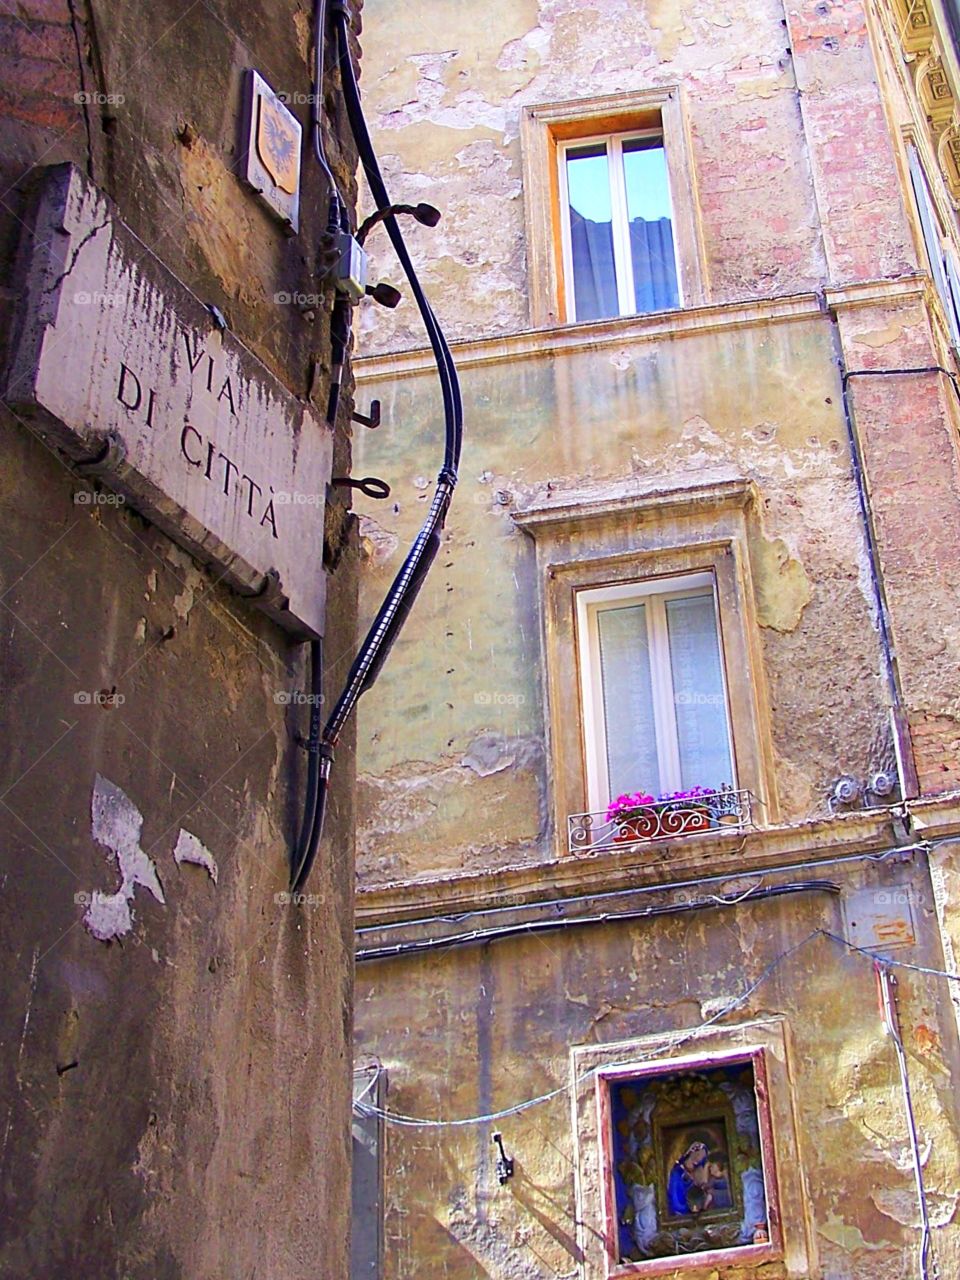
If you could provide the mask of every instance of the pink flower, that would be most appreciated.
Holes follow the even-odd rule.
[[[689,789],[670,793],[663,793],[657,797],[643,792],[625,793],[610,802],[606,812],[606,822],[619,821],[632,816],[635,810],[660,804],[677,803],[688,801],[696,801],[715,794],[713,789],[700,786],[695,786]]]
[[[630,815],[634,810],[655,804],[655,799],[653,795],[640,792],[623,794],[611,801],[606,812],[606,821],[610,822],[618,820]]]

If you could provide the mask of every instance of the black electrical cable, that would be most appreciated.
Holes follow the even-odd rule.
[[[331,7],[336,24],[339,64],[347,114],[370,190],[409,284],[424,323],[437,364],[444,409],[445,435],[444,458],[428,515],[395,578],[353,662],[344,688],[324,727],[315,754],[318,760],[315,801],[309,838],[298,841],[291,871],[291,883],[295,892],[300,890],[310,873],[321,839],[334,749],[344,725],[361,695],[374,683],[410,611],[440,546],[440,535],[456,483],[462,443],[463,411],[458,378],[450,350],[421,286],[394,213],[367,129],[349,49],[349,16],[344,0],[335,0]]]
[[[327,159],[323,143],[321,123],[322,112],[326,21],[326,0],[315,0],[313,19],[314,60],[310,109],[311,131],[315,156],[330,184],[331,196],[341,203],[337,184]]]
[[[311,695],[308,739],[304,745],[308,753],[307,786],[302,821],[295,856],[298,862],[308,848],[315,818],[319,788],[319,746],[321,729],[323,656],[322,639],[310,643],[311,677]]]
[[[323,640],[315,640],[310,644],[311,694],[308,740],[305,745],[308,752],[306,791],[300,830],[293,856],[294,867],[302,865],[310,847],[319,809],[325,802],[325,790],[320,749],[322,710]],[[311,88],[310,119],[314,154],[329,183],[328,238],[340,229],[346,215],[346,209],[325,153],[321,129],[326,23],[326,0],[316,0],[313,15],[314,64]],[[331,319],[332,372],[326,420],[333,426],[338,408],[343,364],[350,337],[350,307],[344,302],[345,314],[338,310],[338,298]]]
[[[927,374],[932,373],[938,373],[948,377],[959,402],[960,400],[960,386],[957,373],[940,365],[929,365],[925,366],[896,368],[843,370],[842,375],[844,390],[850,379],[857,377],[868,377]]]
[[[598,913],[592,915],[549,918],[473,930],[464,933],[442,935],[356,950],[355,957],[357,963],[380,960],[474,943],[487,943],[512,937],[559,931],[565,929],[628,922],[719,907],[736,906],[743,902],[809,892],[841,893],[840,887],[831,881],[817,879],[774,886],[761,886],[739,897],[727,898],[717,895],[711,902],[702,900],[661,904],[630,910]]]

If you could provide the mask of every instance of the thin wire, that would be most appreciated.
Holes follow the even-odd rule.
[[[931,967],[924,966],[882,955],[855,945],[847,940],[824,929],[817,931],[838,945],[869,958],[873,962],[879,962],[886,966],[902,968],[929,975],[944,978],[951,981],[960,982],[960,974]]]
[[[453,1120],[439,1120],[414,1117],[380,1108],[363,1101],[355,1108],[363,1115],[378,1115],[386,1121],[400,1126],[424,1128],[449,1128],[488,1123],[519,1113],[569,1091],[571,1084],[567,1083],[546,1093],[496,1112]],[[696,1027],[680,1033],[665,1044],[638,1055],[631,1055],[631,1060],[641,1062],[676,1049],[698,1037],[701,1032],[744,1004],[763,982],[788,958],[822,932],[815,929],[793,946],[780,953],[742,993],[728,1002],[715,1013]],[[585,1083],[602,1068],[596,1066],[575,1081],[578,1087]]]
[[[929,1280],[928,1257],[931,1244],[931,1232],[918,1136],[913,1108],[907,1061],[900,1030],[895,976],[888,971],[884,963],[878,960],[875,965],[881,989],[883,1019],[888,1033],[894,1041],[902,1089],[904,1107],[910,1140],[914,1175],[921,1220],[921,1237],[919,1247],[919,1263],[921,1280]]]
[[[354,1109],[363,1102],[366,1096],[378,1083],[383,1073],[383,1069],[382,1065],[377,1065],[374,1070],[373,1074],[364,1087],[354,1100]],[[354,1074],[360,1074],[358,1071]]]
[[[874,964],[908,969],[960,983],[960,974],[898,960],[864,949],[823,928],[817,928],[791,947],[779,953],[764,969],[756,980],[709,1018],[689,1030],[679,1033],[667,1043],[645,1053],[630,1056],[632,1061],[645,1061],[682,1046],[697,1038],[703,1031],[743,1005],[758,988],[776,971],[783,962],[814,939],[821,936],[844,948],[867,958]],[[451,1128],[488,1123],[517,1114],[569,1091],[571,1082],[497,1112],[451,1120],[416,1117],[388,1110],[364,1101],[355,1104],[355,1110],[364,1115],[378,1116],[387,1122],[405,1127],[430,1128]],[[578,1088],[598,1071],[599,1067],[588,1072],[575,1082]]]
[[[605,900],[670,891],[701,888],[707,884],[724,883],[743,878],[740,874],[725,872],[714,875],[616,890],[609,890],[571,897],[551,898],[531,901],[525,905],[543,908],[567,906],[572,902]],[[944,840],[916,842],[910,845],[898,846],[872,853],[863,852],[819,860],[776,865],[756,874],[764,879],[774,875],[863,861],[881,863],[890,858],[916,852],[928,851],[940,843],[956,841],[957,837],[949,837]],[[459,923],[476,917],[501,914],[504,910],[501,906],[482,908],[453,913],[362,926],[356,929],[357,936],[435,923]]]

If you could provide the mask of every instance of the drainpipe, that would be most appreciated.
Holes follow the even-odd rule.
[[[884,587],[874,519],[867,486],[862,450],[848,387],[849,375],[845,362],[836,309],[824,302],[824,307],[831,320],[831,329],[836,361],[841,380],[843,412],[851,456],[852,469],[868,553],[871,587],[883,660],[901,797],[904,801],[917,798],[921,794],[902,691],[897,658],[892,639],[887,602]]]

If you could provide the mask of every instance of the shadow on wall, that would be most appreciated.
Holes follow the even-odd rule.
[[[584,1261],[584,1254],[573,1236],[558,1225],[555,1216],[560,1215],[572,1221],[567,1207],[559,1203],[526,1176],[521,1162],[515,1157],[514,1179],[510,1182],[510,1192],[518,1203],[537,1220],[541,1227],[569,1253],[572,1260],[578,1264]]]

